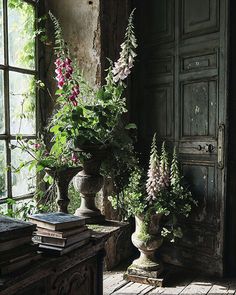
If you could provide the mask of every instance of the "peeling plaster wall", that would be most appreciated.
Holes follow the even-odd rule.
[[[63,31],[63,35],[71,50],[71,55],[77,59],[79,67],[83,69],[85,78],[93,85],[100,84],[101,78],[101,64],[100,59],[101,55],[100,28],[100,18],[99,14],[100,8],[100,0],[95,0],[91,1],[85,0],[46,0],[46,9],[51,11],[58,18]]]

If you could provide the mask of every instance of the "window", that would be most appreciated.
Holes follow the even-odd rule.
[[[14,169],[9,169],[10,166],[17,167],[22,159],[27,160],[28,155],[23,153],[18,148],[12,149],[9,147],[16,142],[17,136],[34,139],[37,131],[37,95],[34,82],[37,77],[37,57],[36,42],[34,36],[35,29],[36,9],[35,1],[31,0],[0,0],[0,203],[5,203],[7,198],[15,198],[19,200],[29,198],[34,190],[35,184],[35,180],[27,170],[23,170],[19,173],[15,173]]]

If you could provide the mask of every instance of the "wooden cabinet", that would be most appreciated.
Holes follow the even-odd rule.
[[[0,279],[0,294],[3,295],[75,295],[103,295],[103,267],[104,249],[103,251],[104,242],[98,242],[88,244],[83,247],[61,257],[56,258],[46,257],[45,256],[38,262],[17,274],[15,274],[10,278]]]

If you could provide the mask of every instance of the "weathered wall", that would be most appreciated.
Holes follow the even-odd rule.
[[[91,1],[85,0],[46,0],[46,9],[51,11],[58,19],[63,30],[63,35],[70,48],[72,57],[77,58],[79,67],[84,71],[85,78],[93,85],[100,83],[101,71],[101,64],[100,60],[101,54],[100,29],[100,20],[99,16],[100,6],[100,0],[95,0]]]

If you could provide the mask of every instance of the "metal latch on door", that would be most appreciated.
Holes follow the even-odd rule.
[[[213,152],[215,148],[214,145],[210,144],[206,144],[205,146],[200,145],[199,144],[197,149],[200,151],[204,151],[205,149],[205,152],[210,153],[212,153]]]

